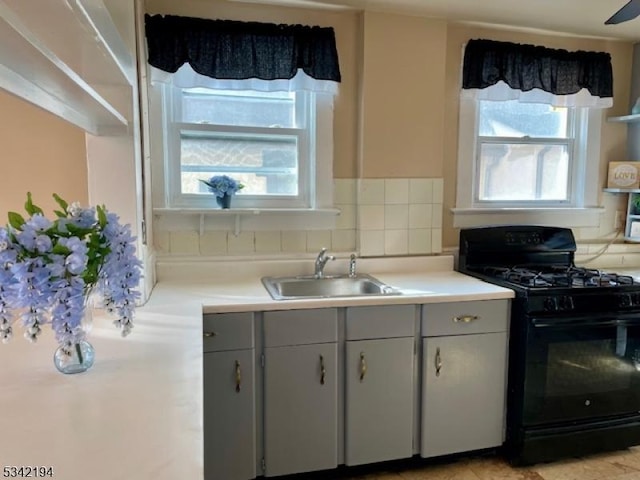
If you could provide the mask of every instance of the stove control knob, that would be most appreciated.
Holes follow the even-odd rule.
[[[544,301],[544,309],[547,311],[557,311],[559,308],[558,301],[556,297],[546,297]]]
[[[621,307],[627,307],[632,305],[632,299],[630,294],[623,294],[618,297],[618,306]]]
[[[564,296],[560,298],[560,309],[563,310],[573,310],[574,308],[574,304],[573,297],[571,296]]]

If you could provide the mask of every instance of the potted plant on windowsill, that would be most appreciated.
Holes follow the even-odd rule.
[[[207,180],[199,180],[208,187],[209,191],[213,193],[219,206],[224,209],[230,208],[231,198],[232,196],[244,187],[244,185],[238,181],[226,175],[216,175]]]

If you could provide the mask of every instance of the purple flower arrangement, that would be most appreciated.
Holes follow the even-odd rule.
[[[134,240],[129,225],[120,225],[118,216],[109,212],[102,206],[83,208],[76,203],[70,205],[57,195],[53,195],[61,210],[55,210],[56,219],[52,221],[45,217],[41,208],[32,203],[31,193],[27,193],[25,209],[31,218],[25,219],[18,213],[10,212],[8,225],[0,228],[0,338],[5,344],[12,338],[14,320],[20,319],[25,330],[24,337],[33,342],[37,340],[43,325],[50,323],[60,346],[67,351],[84,339],[85,333],[81,324],[86,306],[85,299],[94,292],[101,295],[106,310],[118,317],[114,322],[125,337],[132,329],[135,304],[140,295],[136,289],[141,277],[141,262],[136,258]]]
[[[226,195],[232,195],[244,187],[244,185],[236,180],[226,175],[216,175],[207,180],[199,180],[208,187],[210,192],[214,193],[216,197],[222,197]]]

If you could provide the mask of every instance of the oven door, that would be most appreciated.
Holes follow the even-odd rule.
[[[523,411],[523,422],[525,426],[545,425],[568,422],[579,422],[640,412],[640,313],[633,314],[562,318],[530,318],[528,324],[525,359],[525,377]]]

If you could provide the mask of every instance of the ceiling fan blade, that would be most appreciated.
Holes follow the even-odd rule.
[[[631,20],[639,16],[640,14],[640,0],[631,0],[625,5],[609,19],[605,21],[605,24],[617,24]]]

